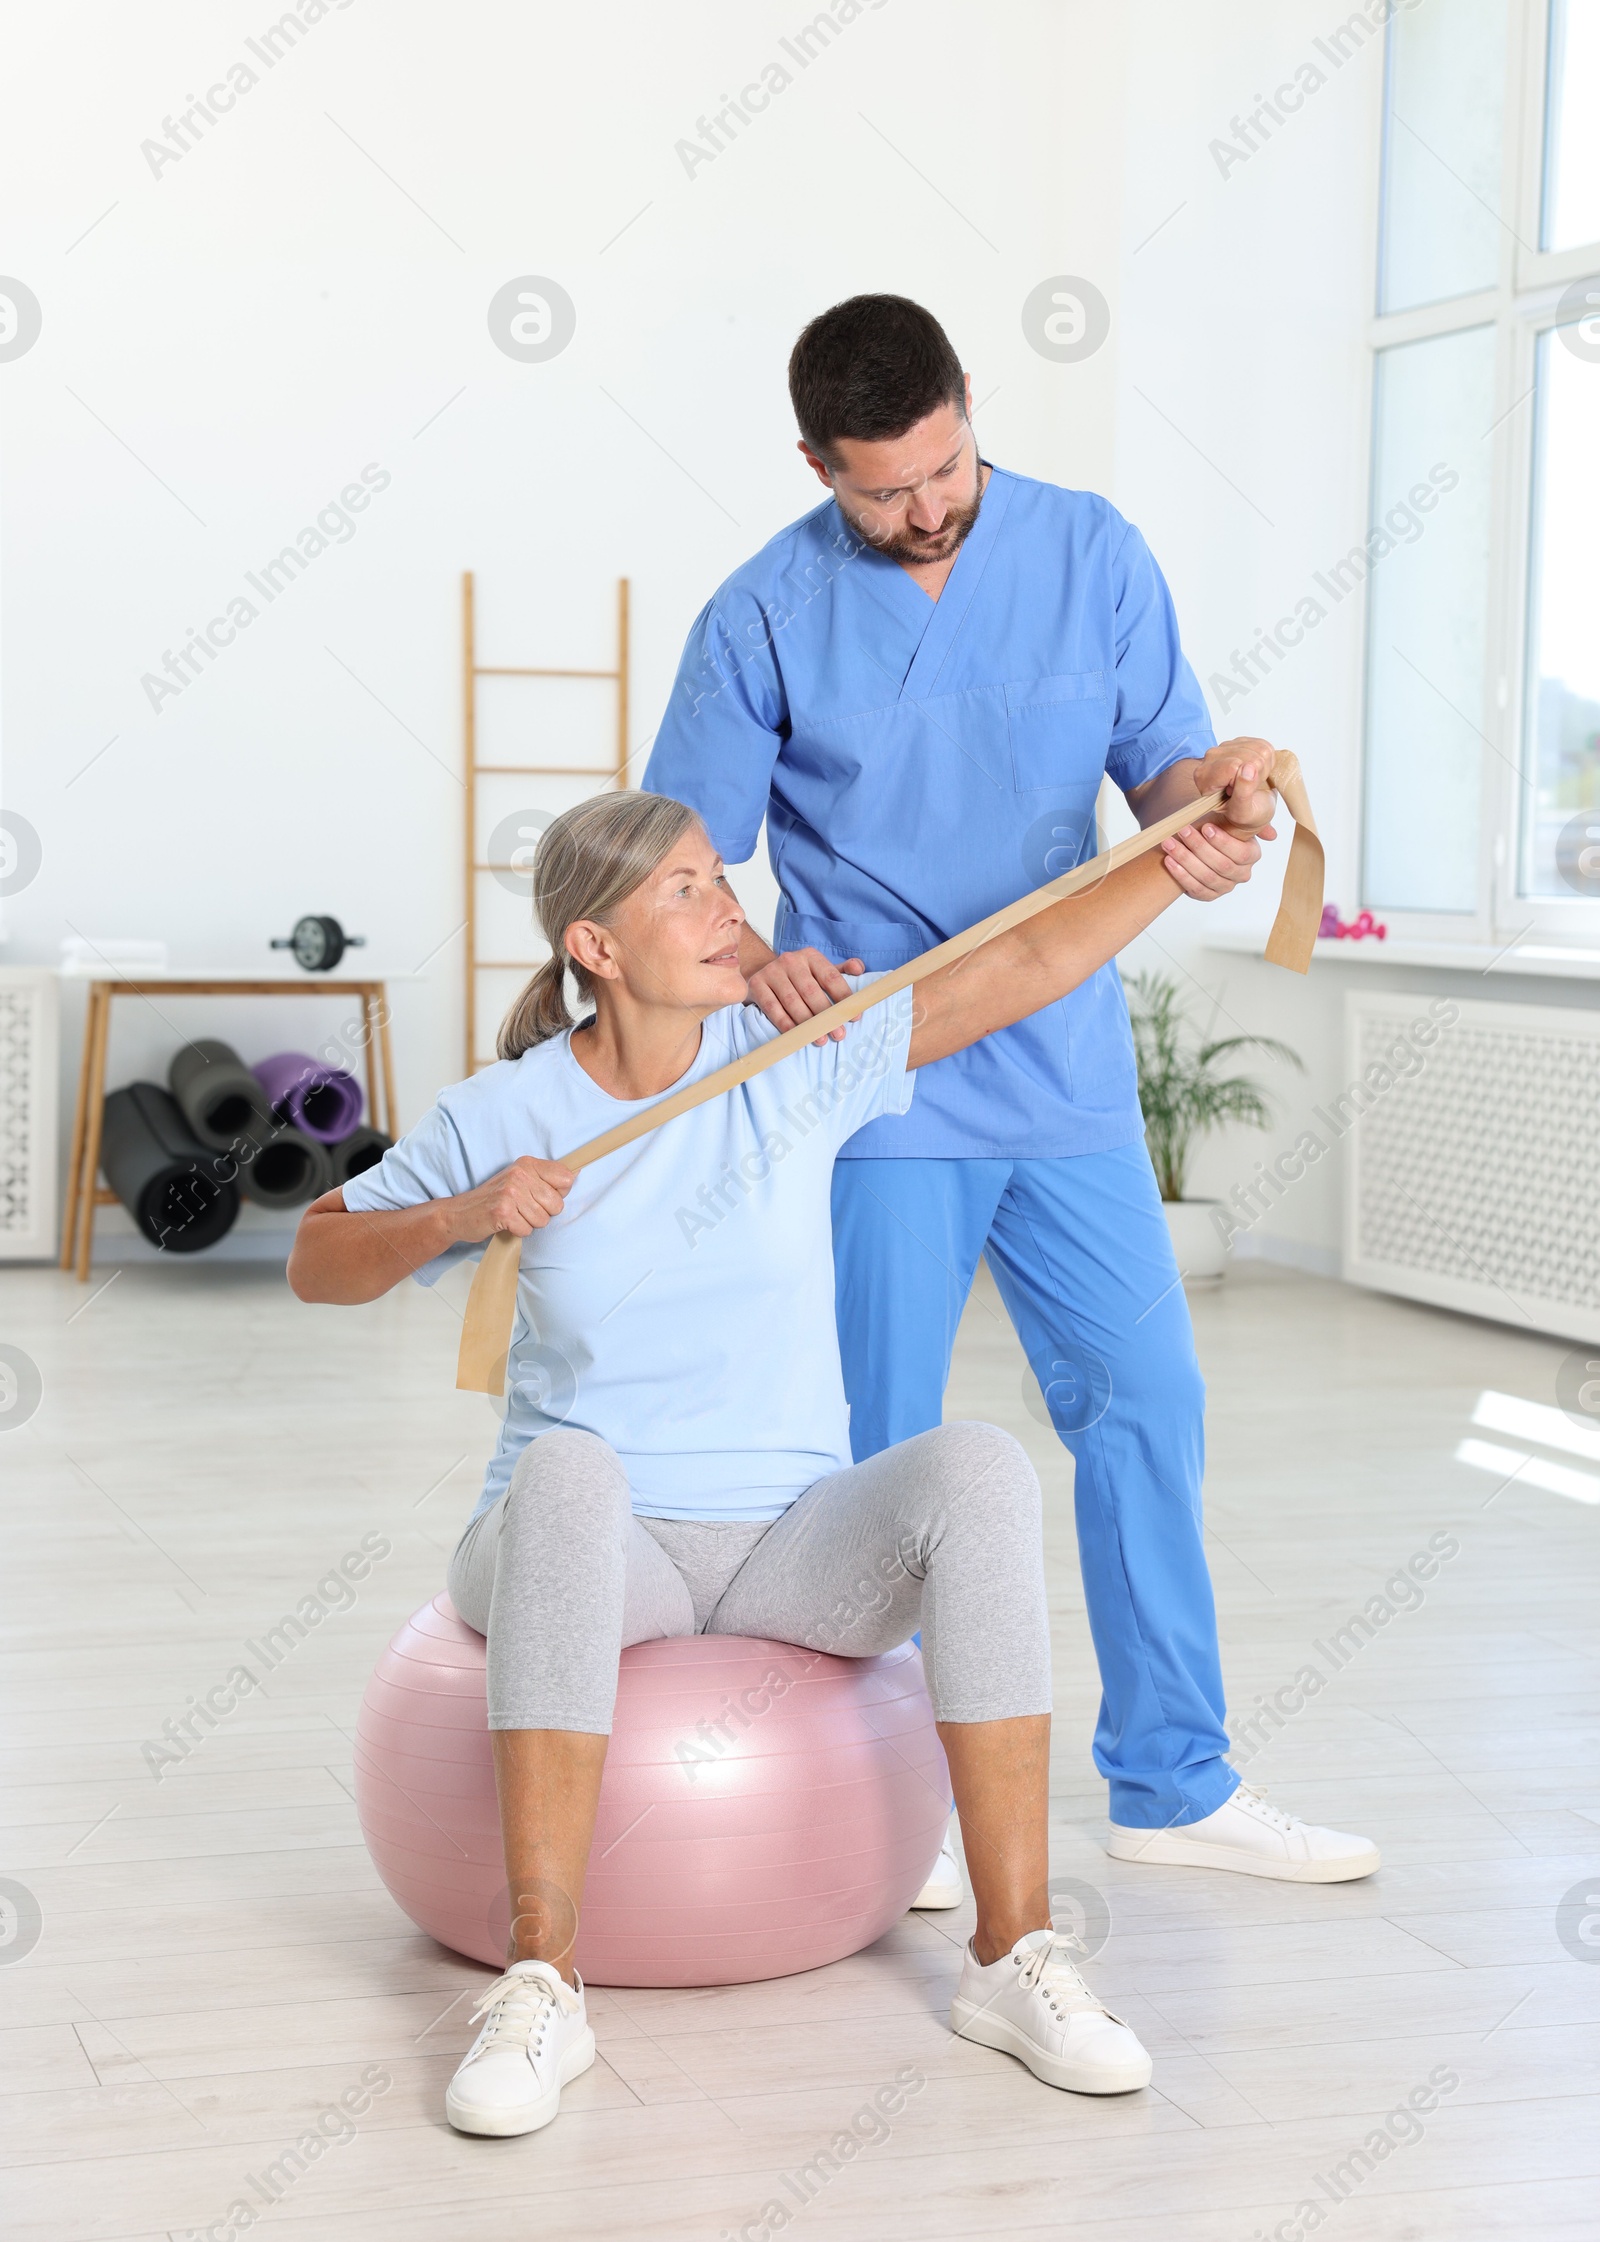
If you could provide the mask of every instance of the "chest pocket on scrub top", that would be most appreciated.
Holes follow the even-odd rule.
[[[1088,787],[1091,800],[1099,787],[1110,739],[1111,715],[1103,671],[1055,675],[1006,683],[1005,694],[1014,786],[1017,791]]]

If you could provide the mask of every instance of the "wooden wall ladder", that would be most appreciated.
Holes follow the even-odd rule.
[[[464,830],[465,916],[465,1071],[468,1075],[494,1060],[478,1051],[479,977],[485,970],[534,971],[535,961],[481,957],[478,953],[479,925],[478,880],[487,873],[524,871],[524,865],[492,863],[480,854],[478,781],[485,776],[530,776],[591,777],[605,785],[626,787],[628,770],[630,613],[628,578],[619,578],[616,589],[616,665],[607,669],[482,665],[477,658],[473,572],[462,576],[463,710],[466,776]],[[477,680],[484,677],[577,678],[612,682],[617,688],[614,766],[484,762],[478,760]]]

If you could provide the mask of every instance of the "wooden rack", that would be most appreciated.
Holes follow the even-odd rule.
[[[520,870],[517,866],[491,863],[479,857],[478,780],[484,776],[586,776],[619,788],[627,785],[629,714],[629,579],[620,578],[616,588],[617,666],[609,669],[481,665],[477,658],[473,572],[462,576],[463,704],[466,780],[464,831],[465,913],[465,1071],[469,1074],[494,1061],[478,1053],[478,977],[485,970],[533,970],[532,961],[479,957],[477,880],[486,873]],[[477,680],[484,677],[577,678],[611,682],[617,687],[614,770],[598,765],[480,763],[477,750]]]
[[[97,977],[89,981],[83,1047],[69,1157],[67,1207],[60,1258],[62,1269],[75,1268],[80,1283],[89,1280],[96,1208],[119,1203],[115,1192],[98,1183],[113,1001],[118,996],[146,998],[346,995],[357,998],[361,1007],[368,1120],[393,1138],[399,1137],[389,1030],[390,1010],[384,978],[312,974],[257,974],[233,968],[211,973],[163,970],[142,974],[135,968],[120,977]]]

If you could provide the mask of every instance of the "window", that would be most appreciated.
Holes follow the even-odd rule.
[[[1587,856],[1590,822],[1600,822],[1600,557],[1595,546],[1600,506],[1600,320],[1585,358],[1582,327],[1576,323],[1545,332],[1538,339],[1525,726],[1531,786],[1522,832],[1521,892],[1529,898],[1600,894],[1595,858]]]
[[[1546,87],[1541,242],[1543,250],[1570,249],[1600,239],[1600,141],[1596,138],[1592,102],[1600,77],[1600,13],[1591,0],[1557,0],[1551,11]],[[1591,103],[1587,116],[1580,115],[1580,102],[1586,98]]]
[[[1393,548],[1373,553],[1368,580],[1367,742],[1368,770],[1389,773],[1415,811],[1427,804],[1426,821],[1394,816],[1396,793],[1377,786],[1367,794],[1364,895],[1373,906],[1471,914],[1476,906],[1480,850],[1485,634],[1489,592],[1491,480],[1484,433],[1494,417],[1495,329],[1487,324],[1393,346],[1377,353],[1370,518]]]
[[[1504,77],[1508,0],[1431,0],[1428,6],[1395,14],[1389,25],[1385,78],[1383,221],[1380,251],[1379,309],[1391,313],[1494,286],[1499,266]]]
[[[1398,9],[1388,25],[1374,352],[1370,535],[1367,544],[1363,898],[1404,931],[1439,939],[1506,942],[1535,930],[1562,931],[1600,947],[1600,144],[1592,125],[1600,90],[1600,0],[1430,0],[1427,8]]]

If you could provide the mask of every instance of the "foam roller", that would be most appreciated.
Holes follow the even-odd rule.
[[[334,1186],[340,1186],[379,1162],[394,1140],[370,1126],[362,1126],[331,1148],[332,1182]]]
[[[363,1094],[354,1076],[303,1053],[285,1052],[261,1061],[253,1070],[277,1118],[329,1147],[351,1134],[361,1121]]]
[[[240,1156],[237,1165],[237,1180],[246,1197],[263,1207],[286,1208],[302,1205],[331,1188],[331,1162],[327,1147],[296,1128],[277,1128],[266,1142]]]
[[[105,1100],[100,1162],[108,1182],[146,1239],[162,1251],[196,1253],[216,1243],[232,1227],[239,1210],[239,1191],[232,1177],[233,1164],[207,1149],[193,1134],[176,1100],[157,1083],[137,1082],[111,1093]]]
[[[201,1039],[183,1047],[174,1056],[169,1069],[169,1089],[194,1135],[205,1145],[225,1153],[243,1144],[264,1142],[276,1127],[268,1097],[260,1082],[231,1047],[217,1039]]]

